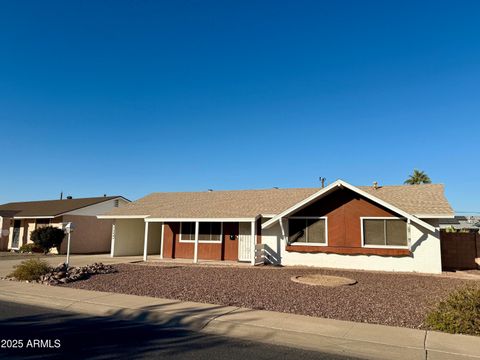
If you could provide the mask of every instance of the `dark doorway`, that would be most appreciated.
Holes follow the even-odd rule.
[[[21,220],[14,220],[13,233],[12,237],[12,241],[11,248],[16,249],[20,248],[19,247],[20,233],[21,224]]]

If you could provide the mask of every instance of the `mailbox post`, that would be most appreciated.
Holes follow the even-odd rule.
[[[74,226],[72,222],[67,222],[69,223],[64,223],[64,227],[65,231],[67,234],[67,246],[66,261],[65,263],[68,269],[69,266],[70,252],[71,235],[71,232],[74,230]]]

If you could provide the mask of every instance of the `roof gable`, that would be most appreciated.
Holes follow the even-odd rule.
[[[124,197],[118,196],[109,196],[107,197],[98,197],[73,199],[53,200],[22,202],[14,202],[0,205],[0,213],[7,213],[16,217],[52,217],[60,215],[64,213],[101,203],[106,201]]]
[[[266,222],[262,225],[262,229],[271,227],[274,223],[307,206],[327,195],[339,188],[346,188],[394,212],[404,217],[409,220],[414,222],[431,231],[436,230],[433,226],[405,211],[359,188],[349,184],[341,180],[338,180],[333,183],[290,207],[283,211]]]

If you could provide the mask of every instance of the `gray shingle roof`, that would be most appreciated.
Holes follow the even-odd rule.
[[[320,188],[289,188],[283,189],[249,190],[198,192],[169,192],[153,193],[127,205],[113,210],[106,215],[119,216],[148,216],[156,218],[251,218],[261,214],[278,214],[320,190]],[[453,216],[453,211],[445,197],[443,185],[437,184],[428,184],[424,185],[413,185],[385,186],[375,189],[361,185],[360,189],[373,195],[413,215],[418,214],[444,215]]]
[[[54,200],[33,201],[27,202],[13,202],[0,205],[0,217],[2,213],[6,216],[24,217],[47,216],[56,216],[60,214],[89,206],[120,197],[122,196],[109,196],[107,197],[97,197],[72,199]]]

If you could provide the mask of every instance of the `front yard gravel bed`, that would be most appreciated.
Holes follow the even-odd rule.
[[[449,292],[472,281],[435,276],[357,271],[332,270],[328,269],[255,267],[255,268],[178,265],[169,266],[120,264],[114,265],[118,273],[98,275],[85,280],[63,285],[74,288],[165,298],[283,312],[343,320],[416,328],[423,328],[423,321],[428,310],[436,301],[447,296]],[[337,287],[310,286],[290,281],[291,276],[318,274],[349,277],[358,281],[356,285]]]

